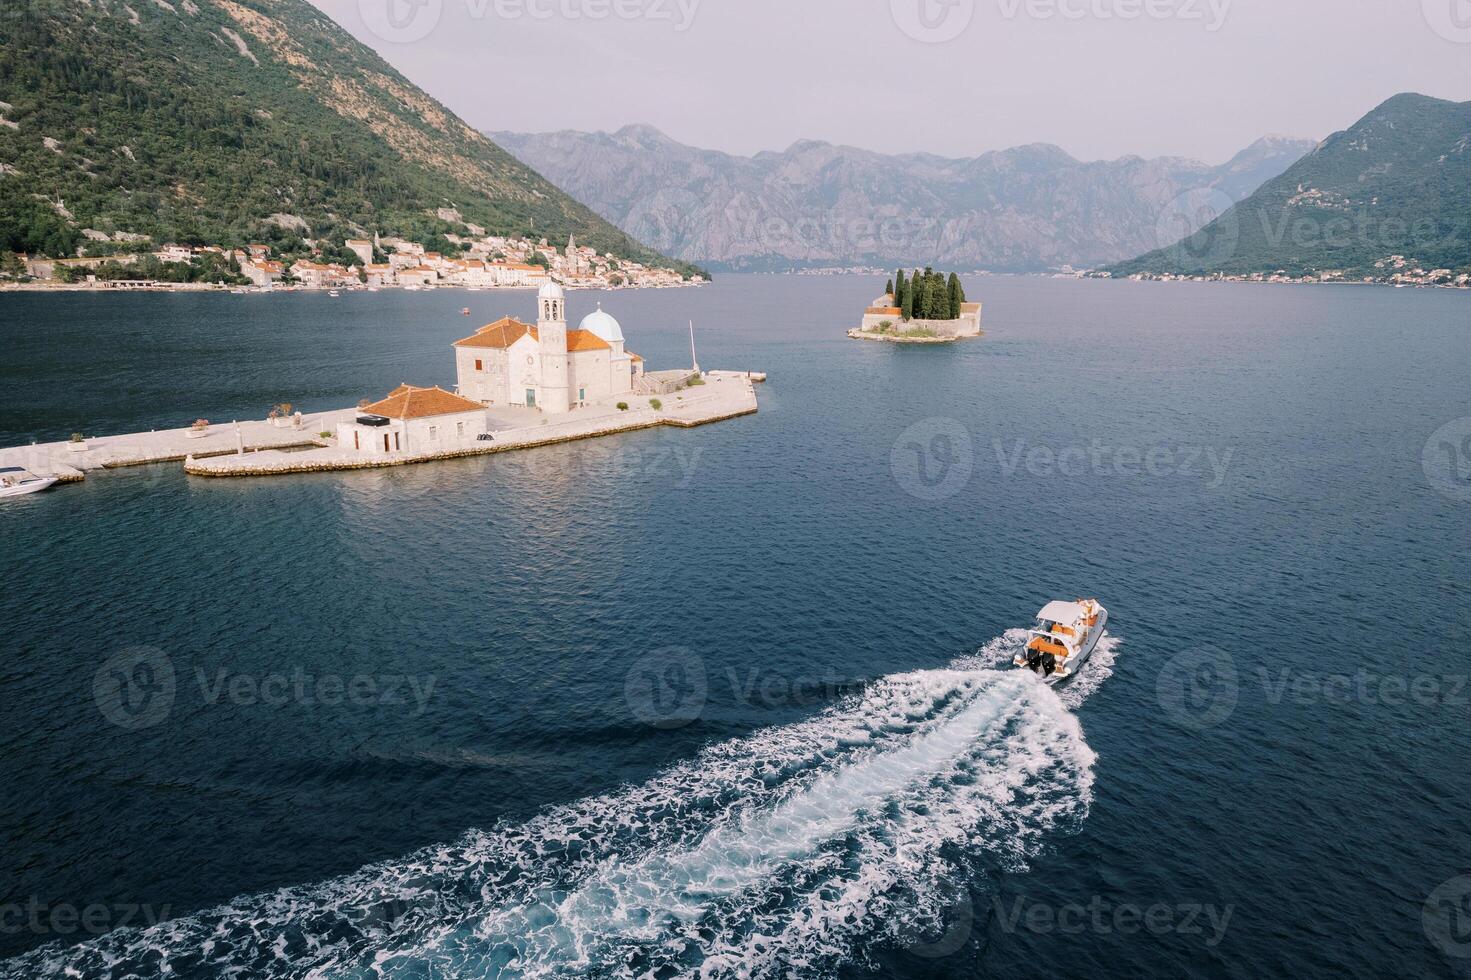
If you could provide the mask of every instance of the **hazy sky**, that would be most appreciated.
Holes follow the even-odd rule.
[[[529,131],[562,129],[613,130],[635,121],[653,124],[684,143],[742,153],[784,148],[800,138],[819,139],[893,152],[926,151],[954,157],[1038,141],[1055,143],[1084,160],[1129,154],[1190,156],[1217,163],[1268,132],[1320,138],[1347,126],[1390,95],[1409,90],[1459,101],[1471,100],[1471,0],[311,0],[411,78],[478,128]]]

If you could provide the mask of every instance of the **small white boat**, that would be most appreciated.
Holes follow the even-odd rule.
[[[340,298],[341,294],[339,290],[334,289],[329,291],[329,297],[334,298]]]
[[[20,467],[0,468],[0,498],[18,496],[38,492],[48,488],[57,482],[57,477],[43,477],[37,476]]]
[[[1076,676],[1093,652],[1105,631],[1108,618],[1107,610],[1096,600],[1084,599],[1076,602],[1056,601],[1050,603],[1038,613],[1038,626],[1030,632],[1031,638],[1026,647],[1013,661],[1016,666],[1028,669],[1042,677],[1047,684],[1056,685]]]

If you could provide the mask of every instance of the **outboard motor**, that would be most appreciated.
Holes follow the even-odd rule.
[[[1027,655],[1027,666],[1035,673],[1041,674],[1042,670],[1042,656],[1041,652],[1033,648],[1028,648]]]

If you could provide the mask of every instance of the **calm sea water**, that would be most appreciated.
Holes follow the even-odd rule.
[[[695,318],[703,366],[770,370],[757,416],[694,431],[655,431],[513,455],[386,471],[240,482],[188,480],[174,465],[119,471],[0,506],[0,614],[8,639],[0,676],[0,975],[240,974],[462,976],[739,972],[860,976],[1471,976],[1471,706],[1471,502],[1421,465],[1471,413],[1471,297],[1451,292],[976,279],[989,337],[958,348],[904,348],[848,341],[842,332],[880,284],[864,279],[726,278],[706,290],[571,295],[574,318],[602,300],[654,368],[687,362],[687,320]],[[0,296],[0,445],[253,417],[283,399],[311,411],[379,395],[400,382],[452,384],[451,341],[503,313],[532,316],[529,294],[435,292],[343,296]],[[997,668],[1043,600],[1096,594],[1112,611],[1111,639],[1062,697]]]

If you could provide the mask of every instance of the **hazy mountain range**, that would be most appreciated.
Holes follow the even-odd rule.
[[[1471,270],[1471,102],[1457,103],[1415,94],[1401,94],[1380,105],[1348,129],[1331,136],[1307,156],[1234,207],[1221,209],[1221,216],[1189,239],[1116,266],[1115,273],[1224,274],[1244,275],[1282,271],[1296,275],[1340,270],[1350,277],[1379,276],[1405,268]]]
[[[1280,174],[1316,145],[1312,140],[1271,137],[1258,141],[1221,166],[1185,159],[1128,157],[1106,162],[1080,162],[1056,146],[1037,144],[956,160],[922,153],[894,155],[812,141],[748,157],[686,146],[647,126],[629,126],[611,134],[568,131],[534,135],[503,132],[490,134],[497,143],[625,231],[665,253],[718,270],[781,270],[827,266],[928,264],[964,270],[1033,271],[1069,265],[1083,269],[1128,259],[1178,240],[1224,210],[1209,203],[1238,201]]]

